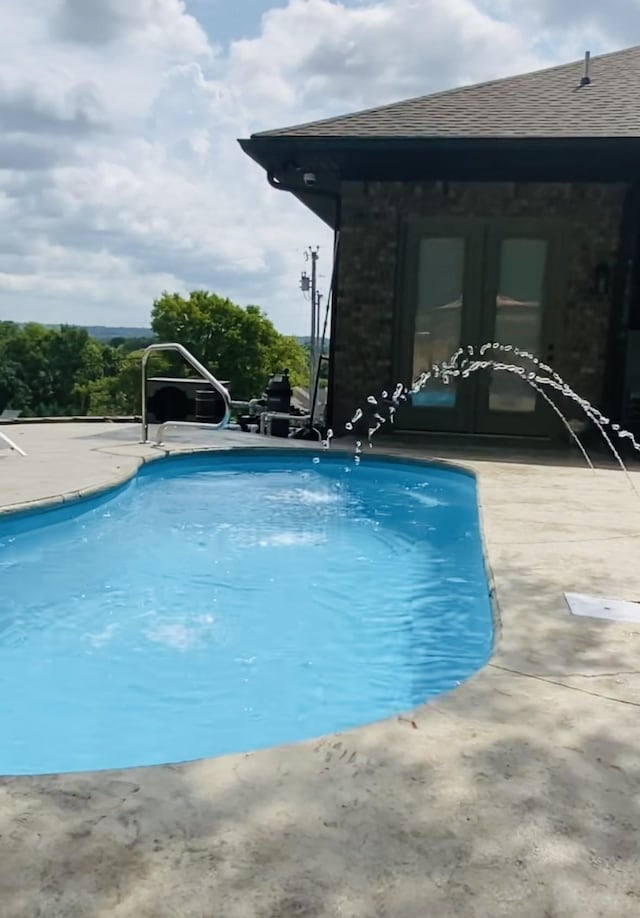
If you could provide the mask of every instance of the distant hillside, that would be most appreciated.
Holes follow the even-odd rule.
[[[104,341],[108,341],[113,338],[122,338],[126,339],[141,338],[147,338],[151,339],[155,336],[150,328],[138,327],[102,326],[84,326],[73,323],[35,323],[50,329],[58,329],[63,325],[72,325],[72,326],[86,329],[90,336],[96,339]],[[26,323],[17,323],[18,325],[22,326]]]
[[[79,326],[76,327],[85,328],[91,337],[103,341],[108,341],[115,338],[134,339],[153,339],[154,335],[150,328],[140,327],[110,326]],[[309,336],[293,336],[302,346],[309,346],[311,340]],[[72,325],[76,323],[38,323],[47,328],[56,329],[60,328],[61,324]],[[325,346],[328,346],[328,342],[325,342]],[[25,323],[17,323],[21,325]]]
[[[153,333],[150,328],[138,327],[122,327],[100,326],[83,326],[91,336],[99,340],[109,340],[113,338],[154,338]]]
[[[309,336],[294,336],[298,342],[300,344],[304,347],[310,347],[311,339]],[[330,343],[329,340],[325,339],[324,344],[323,352],[326,356],[329,352]]]

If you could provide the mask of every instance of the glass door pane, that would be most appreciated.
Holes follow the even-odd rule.
[[[546,239],[524,238],[503,238],[499,249],[498,282],[495,304],[494,341],[504,345],[511,345],[539,357],[543,323],[546,273],[547,265],[547,243]],[[491,373],[489,389],[489,411],[494,412],[505,412],[521,414],[532,414],[536,411],[537,395],[533,388],[511,373],[500,371]],[[496,358],[506,363],[525,366],[529,370],[532,364],[514,356],[512,352]]]
[[[421,238],[418,251],[418,276],[413,347],[412,379],[416,380],[422,372],[430,370],[433,365],[450,359],[461,343],[461,336],[465,266],[465,238],[461,237]],[[411,397],[411,404],[415,407],[452,409],[456,405],[457,387],[454,379],[447,386],[437,379],[431,379],[424,389]]]

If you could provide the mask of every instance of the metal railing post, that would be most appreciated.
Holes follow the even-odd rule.
[[[147,401],[146,394],[146,388],[147,376],[146,378],[147,365],[150,353],[149,347],[143,353],[141,366],[142,376],[142,386],[141,390],[142,394],[141,415],[142,427],[141,434],[143,443],[146,443],[148,439]]]
[[[157,343],[147,347],[143,353],[141,370],[142,378],[141,434],[143,443],[148,442],[148,416],[146,400],[147,367],[150,356],[155,352],[172,350],[180,354],[201,377],[208,382],[221,397],[225,407],[224,415],[220,422],[213,424],[204,424],[196,422],[178,421],[167,421],[160,425],[158,444],[166,426],[190,426],[202,429],[220,429],[228,425],[231,411],[231,400],[229,392],[223,384],[182,345],[177,343]]]

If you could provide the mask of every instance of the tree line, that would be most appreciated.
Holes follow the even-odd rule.
[[[220,379],[229,382],[233,399],[248,399],[261,394],[271,373],[289,369],[292,385],[307,386],[309,369],[308,352],[295,338],[280,334],[258,306],[242,307],[209,291],[194,291],[187,297],[166,292],[154,301],[151,316],[152,339],[114,337],[108,343],[92,338],[86,329],[69,325],[52,328],[31,322],[23,325],[0,320],[0,411],[9,408],[20,411],[22,417],[55,416],[113,416],[139,414],[141,405],[141,358],[144,348],[154,341],[178,341]],[[150,375],[190,376],[193,372],[176,354],[154,354],[150,363]]]

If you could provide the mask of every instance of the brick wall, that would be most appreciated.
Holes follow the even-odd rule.
[[[334,351],[335,359],[333,380],[334,422],[337,429],[368,396],[398,381],[394,379],[393,354],[394,309],[396,302],[400,230],[407,217],[545,218],[557,216],[568,226],[566,284],[557,328],[555,368],[578,393],[597,404],[601,400],[610,300],[594,293],[594,269],[601,261],[609,264],[613,272],[617,255],[621,215],[626,186],[598,184],[474,183],[365,183],[345,182],[342,186],[341,249]]]

